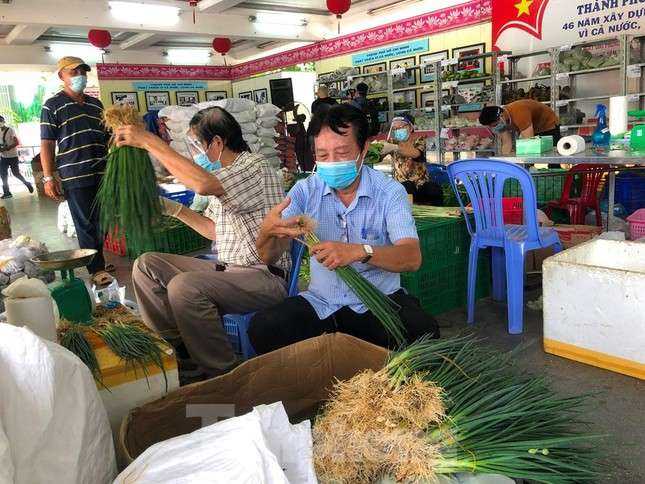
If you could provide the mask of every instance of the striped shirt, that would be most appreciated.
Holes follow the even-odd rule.
[[[321,241],[334,241],[357,244],[368,244],[376,247],[392,245],[402,239],[419,239],[406,192],[401,184],[368,167],[362,166],[359,186],[355,198],[349,207],[345,207],[331,188],[315,175],[298,182],[290,191],[291,204],[282,212],[283,219],[304,214],[319,222],[315,233]],[[320,319],[325,319],[343,307],[348,306],[356,313],[365,313],[367,309],[353,292],[334,272],[327,269],[314,258],[310,258],[311,281],[308,290],[300,294],[311,304]],[[399,274],[387,271],[368,264],[354,263],[353,267],[364,277],[386,294],[392,294],[401,288]]]
[[[212,196],[205,212],[206,216],[215,222],[215,238],[218,260],[223,263],[244,266],[265,265],[258,253],[255,243],[263,220],[272,208],[284,200],[284,191],[281,178],[276,170],[272,169],[262,154],[253,154],[243,151],[231,165],[219,169],[215,174],[224,189],[225,193],[219,197]],[[290,256],[285,253],[275,265],[288,273],[291,265]]]
[[[57,141],[58,152],[56,158],[56,166],[63,183],[64,188],[79,188],[97,185],[105,169],[107,150],[108,134],[102,123],[103,105],[98,99],[84,94],[84,104],[77,103],[62,90],[44,103],[41,113],[41,139]]]

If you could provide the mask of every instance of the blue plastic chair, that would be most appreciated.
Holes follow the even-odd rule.
[[[480,249],[492,248],[493,268],[493,298],[504,301],[505,292],[508,300],[508,331],[512,334],[522,334],[523,322],[524,259],[527,251],[554,246],[556,252],[562,251],[562,247],[557,232],[552,228],[542,228],[538,226],[536,214],[536,192],[532,178],[527,170],[514,164],[496,160],[473,159],[454,162],[447,167],[450,181],[465,217],[468,230],[471,236],[468,275],[468,324],[474,324],[475,292],[478,254]],[[507,179],[516,179],[522,188],[523,200],[524,225],[504,225],[502,202],[504,185]],[[475,231],[466,211],[457,186],[460,183],[464,185],[474,211]]]
[[[223,325],[231,343],[236,353],[241,354],[244,359],[248,359],[257,355],[251,344],[248,335],[248,330],[250,322],[255,312],[241,314],[227,314],[222,317]],[[304,245],[297,242],[292,242],[290,250],[292,265],[288,280],[288,297],[296,296],[299,292],[298,287],[298,278],[300,270],[301,262],[304,251]],[[197,256],[201,259],[214,259],[209,255]]]

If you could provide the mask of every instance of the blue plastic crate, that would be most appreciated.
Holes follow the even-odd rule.
[[[161,195],[162,196],[169,199],[182,204],[182,205],[189,206],[191,205],[195,196],[194,192],[190,190],[186,190],[174,192],[166,192],[162,190]]]
[[[249,314],[238,315],[228,314],[223,316],[223,322],[226,333],[234,349],[235,353],[246,359],[256,356],[256,353],[251,344],[248,335],[248,330],[251,318],[253,317],[254,313],[247,313]]]
[[[640,208],[645,208],[645,174],[625,172],[618,175],[616,179],[615,201],[624,207],[627,215],[631,214]]]

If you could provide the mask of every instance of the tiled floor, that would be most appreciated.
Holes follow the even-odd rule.
[[[645,482],[645,382],[546,354],[542,350],[541,313],[527,309],[525,313],[525,332],[521,335],[509,335],[506,330],[506,306],[484,299],[477,306],[475,332],[487,339],[487,343],[501,350],[508,350],[522,344],[524,348],[520,357],[519,365],[530,372],[547,376],[562,394],[593,393],[586,417],[592,432],[610,435],[606,445],[607,460],[613,474],[605,480],[609,483],[641,484]],[[52,251],[76,247],[76,241],[60,234],[56,227],[56,204],[24,193],[16,192],[15,198],[4,203],[11,215],[14,235],[27,234],[46,243]],[[442,315],[439,319],[443,327],[443,336],[449,336],[465,329],[465,314],[462,309]],[[127,295],[131,298],[130,281],[131,262],[127,259],[108,255],[108,260],[117,266],[117,279],[128,287]],[[527,300],[537,297],[538,293],[526,294]]]

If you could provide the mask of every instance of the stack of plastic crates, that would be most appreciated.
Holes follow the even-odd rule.
[[[467,279],[470,238],[463,218],[432,217],[424,218],[416,217],[416,222],[422,254],[422,265],[418,272],[401,274],[402,284],[410,293],[418,298],[423,309],[429,313],[435,315],[465,306],[467,302]],[[480,251],[476,288],[477,299],[489,296],[491,279],[490,264],[490,256],[488,251]]]
[[[175,254],[183,254],[196,251],[208,246],[211,242],[199,234],[183,223],[174,219],[168,218],[161,223],[159,229],[154,229],[151,241],[141,246],[136,246],[125,234],[127,250],[127,256],[133,259],[146,252],[159,252]]]

